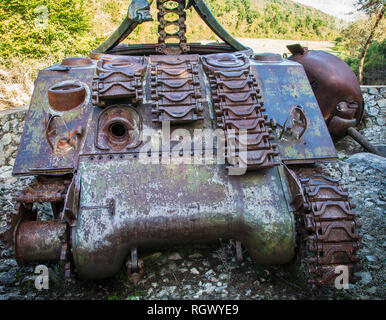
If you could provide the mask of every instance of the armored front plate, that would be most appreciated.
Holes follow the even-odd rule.
[[[280,125],[284,125],[290,114],[291,110],[294,106],[301,106],[303,109],[308,121],[307,129],[304,134],[300,139],[290,138],[285,138],[278,141],[281,160],[295,160],[330,159],[337,158],[337,154],[334,145],[311,87],[303,68],[300,64],[288,61],[276,62],[271,63],[267,62],[257,62],[251,59],[252,68],[262,89],[262,93],[266,109],[266,113]],[[278,127],[275,134],[280,135],[280,127]]]
[[[40,71],[38,78],[35,83],[35,87],[28,113],[26,117],[25,125],[14,167],[13,174],[18,175],[30,175],[40,173],[64,173],[73,172],[77,165],[78,154],[86,134],[86,128],[90,113],[93,108],[91,104],[89,85],[90,87],[95,70],[94,66],[84,68],[77,68],[70,71],[55,71],[47,69]],[[65,153],[53,153],[46,138],[46,125],[44,116],[44,112],[48,114],[61,115],[71,131],[78,127],[82,127],[83,132],[76,149]],[[48,89],[53,86],[64,81],[77,81],[84,83],[85,87],[88,92],[84,104],[70,111],[62,113],[56,112],[50,108],[48,100]],[[56,136],[68,137],[65,127],[62,122],[59,122],[60,127],[57,131]],[[54,136],[51,140],[55,140]]]
[[[81,197],[77,225],[73,230],[73,254],[77,270],[82,277],[91,278],[102,278],[115,274],[123,264],[131,248],[158,247],[165,245],[212,240],[220,238],[235,238],[241,240],[253,258],[260,264],[274,264],[287,263],[293,258],[295,242],[293,215],[288,211],[279,174],[277,168],[259,172],[248,173],[244,176],[230,177],[223,166],[213,165],[160,165],[142,164],[132,156],[110,160],[106,157],[101,160],[90,161],[88,157],[81,157],[79,168],[81,179]]]

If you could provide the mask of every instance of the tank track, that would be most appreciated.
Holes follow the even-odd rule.
[[[151,82],[152,98],[155,102],[152,107],[153,122],[158,123],[169,120],[171,124],[182,123],[187,123],[203,119],[203,106],[201,102],[202,94],[202,89],[201,85],[202,79],[202,75],[199,69],[199,55],[189,55],[191,56],[169,57],[167,59],[163,56],[151,56]]]
[[[207,74],[211,87],[213,103],[217,120],[217,126],[225,131],[226,138],[227,152],[230,153],[233,159],[237,158],[244,163],[249,170],[254,170],[267,168],[271,168],[277,165],[274,161],[274,157],[280,154],[276,150],[277,144],[271,143],[275,138],[272,132],[271,123],[268,119],[256,77],[251,73],[249,59],[243,54],[219,54],[214,56],[202,57],[204,69]],[[247,145],[245,146],[239,137],[241,131],[247,132]],[[245,159],[239,151],[243,146],[248,152]],[[233,137],[235,146],[229,150],[230,145],[232,145]]]
[[[361,226],[358,217],[353,211],[356,207],[349,199],[348,191],[340,185],[339,180],[323,174],[318,174],[309,176],[299,176],[299,180],[302,185],[305,202],[297,214],[297,224],[298,230],[303,237],[303,245],[314,255],[307,260],[308,267],[311,277],[309,283],[317,285],[332,285],[338,275],[335,272],[337,266],[346,266],[348,269],[350,283],[354,283],[361,279],[353,274],[362,269],[359,258],[356,254],[357,250],[362,247],[361,240],[361,236],[357,233],[357,229]]]
[[[161,54],[178,54],[190,52],[190,48],[187,44],[187,39],[185,35],[186,31],[186,11],[185,13],[186,5],[186,0],[157,0],[158,17],[159,25],[158,29],[159,35],[158,44],[156,47],[156,51]],[[179,41],[179,47],[172,47],[168,46],[166,41],[171,39],[175,39]],[[166,28],[171,26],[175,26],[178,30],[174,33],[167,32]],[[178,16],[178,18],[174,20],[168,20],[168,16],[172,14]]]

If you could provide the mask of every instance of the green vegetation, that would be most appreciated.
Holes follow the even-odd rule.
[[[314,9],[286,0],[208,0],[207,2],[213,13],[231,34],[239,37],[262,38],[266,38],[316,40],[333,40],[338,34],[338,21],[334,18],[318,10]]]
[[[35,58],[44,58],[50,56],[58,58],[75,55],[84,55],[97,46],[109,34],[115,29],[123,18],[130,1],[104,1],[60,0],[1,0],[0,5],[0,51],[2,59],[8,59],[12,57]],[[316,10],[302,6],[286,0],[208,0],[208,5],[222,24],[235,36],[256,38],[261,37],[296,39],[333,40],[338,34],[335,20],[331,17]],[[200,22],[196,13],[192,9],[188,11],[188,37],[193,41],[209,39],[215,39],[210,30]],[[157,41],[157,21],[141,25],[127,42],[131,43]],[[152,6],[152,14],[156,17],[155,6]],[[44,27],[44,17],[48,18],[46,27]]]
[[[85,5],[83,1],[79,0],[47,0],[43,1],[39,0],[1,0],[0,5],[0,49],[1,57],[6,58],[14,57],[33,58],[43,58],[50,55],[63,55],[67,56],[81,53],[86,54],[92,46],[96,44],[89,41],[83,41],[90,29],[91,25],[90,20],[85,11]],[[44,18],[49,18],[46,23]]]
[[[375,19],[374,17],[373,19],[361,20],[353,23],[341,32],[341,36],[336,39],[336,44],[334,50],[338,52],[338,56],[348,63],[358,77],[359,77],[359,68],[362,51],[366,41],[368,38]],[[386,62],[386,35],[384,31],[386,28],[386,21],[383,20],[374,35],[374,40],[368,48],[364,63],[364,84],[372,85],[385,84]]]

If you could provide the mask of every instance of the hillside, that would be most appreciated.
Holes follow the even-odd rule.
[[[119,25],[126,14],[130,0],[0,0],[0,109],[26,104],[32,92],[33,82],[38,70],[70,56],[86,55],[106,39]],[[333,40],[338,36],[337,20],[317,10],[286,0],[206,0],[207,3],[217,18],[230,33],[236,37],[305,40]],[[190,9],[187,15],[188,30],[187,34],[189,41],[210,40],[218,40],[207,26],[203,24],[194,10]],[[142,24],[127,40],[126,43],[149,43],[157,41],[157,21]],[[156,9],[153,3],[152,10],[153,17],[156,17]]]

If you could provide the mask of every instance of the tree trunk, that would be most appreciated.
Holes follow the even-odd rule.
[[[364,66],[366,54],[374,36],[376,30],[385,12],[385,7],[384,5],[382,9],[379,13],[376,18],[376,21],[374,26],[371,31],[370,35],[363,49],[360,60],[359,69],[359,80],[360,84],[363,84],[364,74]]]

